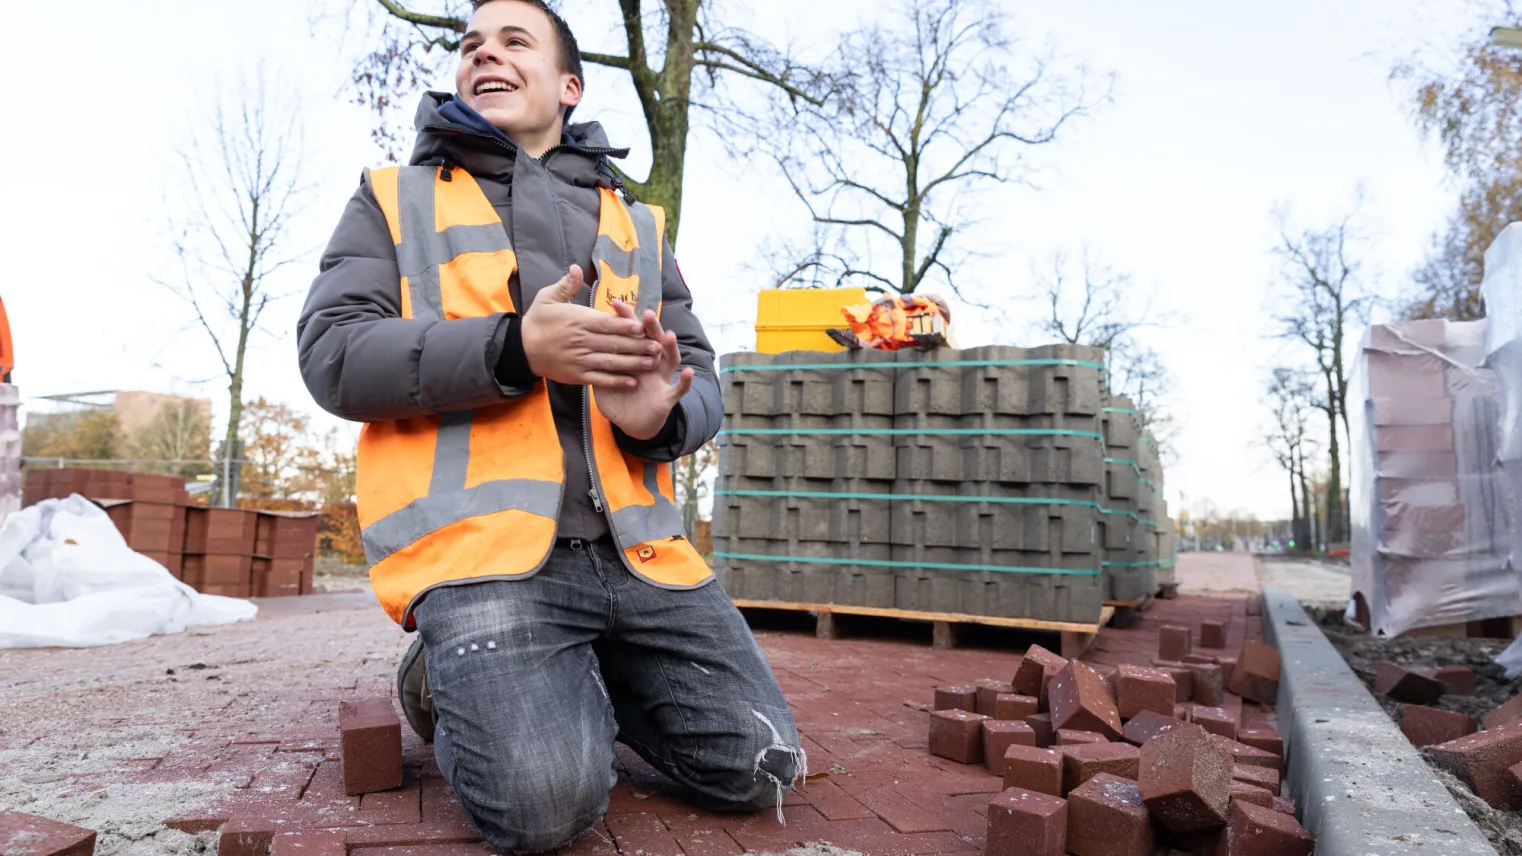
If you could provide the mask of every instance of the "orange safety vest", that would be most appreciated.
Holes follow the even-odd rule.
[[[940,308],[932,300],[911,296],[884,298],[873,303],[842,307],[841,311],[851,330],[864,346],[881,350],[895,351],[916,345],[915,335],[925,336],[946,332],[945,319]]]
[[[553,547],[564,486],[563,459],[547,389],[542,382],[532,392],[508,402],[470,410],[364,424],[358,446],[357,501],[362,537],[375,595],[390,616],[409,630],[414,624],[412,610],[422,595],[435,586],[531,576],[545,563]],[[516,311],[507,285],[518,264],[504,226],[474,178],[462,169],[410,165],[369,170],[370,183],[396,245],[402,317],[442,321]],[[653,585],[681,589],[698,587],[713,575],[684,533],[670,468],[622,452],[589,387],[585,401],[588,467],[628,569]],[[601,189],[599,235],[592,256],[600,274],[593,288],[593,307],[612,314],[611,298],[621,299],[640,310],[660,311],[664,211],[637,202],[627,206],[613,190]]]

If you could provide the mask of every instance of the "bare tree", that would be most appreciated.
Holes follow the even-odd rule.
[[[1325,387],[1317,407],[1327,415],[1329,468],[1327,541],[1336,542],[1347,539],[1347,525],[1342,509],[1341,438],[1350,441],[1346,404],[1348,385],[1345,363],[1348,327],[1365,319],[1370,298],[1363,289],[1360,262],[1352,256],[1352,245],[1360,239],[1353,224],[1357,209],[1324,228],[1306,228],[1295,234],[1282,211],[1276,215],[1280,244],[1274,249],[1281,262],[1281,295],[1275,300],[1273,314],[1278,337],[1302,345],[1309,353]]]
[[[1314,514],[1307,472],[1307,462],[1314,450],[1314,440],[1310,433],[1309,420],[1316,394],[1313,381],[1303,373],[1292,369],[1280,367],[1273,369],[1267,391],[1273,407],[1270,429],[1265,438],[1270,451],[1289,477],[1293,511],[1292,516],[1293,537],[1300,549],[1313,549],[1317,542],[1314,527]]]
[[[265,311],[277,296],[272,292],[271,277],[283,267],[303,257],[287,248],[287,230],[307,188],[301,183],[299,130],[295,111],[269,93],[262,68],[226,97],[218,99],[207,137],[197,137],[180,154],[188,187],[185,211],[178,220],[174,248],[182,267],[182,281],[167,285],[187,302],[212,345],[228,383],[229,414],[222,448],[220,505],[234,505],[231,474],[238,447],[248,349]]]
[[[185,399],[164,404],[154,415],[151,421],[134,434],[131,440],[134,455],[141,459],[168,462],[163,466],[169,473],[189,478],[210,472],[210,413],[208,403],[202,400]]]
[[[1028,183],[1034,169],[1024,153],[1053,141],[1068,122],[1091,111],[1104,98],[1089,95],[1089,75],[1081,66],[1070,73],[1058,71],[1049,55],[1036,56],[1017,67],[1018,43],[1007,35],[1007,16],[984,0],[902,0],[890,25],[874,24],[844,38],[835,53],[832,79],[843,83],[841,93],[821,107],[797,100],[773,123],[791,131],[772,135],[770,152],[818,227],[815,246],[801,257],[781,260],[782,281],[812,286],[857,283],[874,292],[911,294],[930,283],[944,283],[966,303],[986,305],[958,265],[971,255],[959,239],[976,224],[976,191],[1003,184]]]
[[[743,114],[742,99],[728,85],[734,82],[758,84],[799,102],[822,104],[832,84],[822,73],[755,35],[728,23],[733,17],[718,0],[662,0],[646,5],[640,0],[621,0],[603,5],[621,23],[622,53],[582,52],[584,62],[625,72],[639,101],[649,138],[653,166],[643,182],[621,173],[628,187],[645,201],[665,208],[668,236],[675,245],[681,215],[685,160],[695,107],[718,127]],[[376,111],[378,122],[372,136],[395,159],[406,143],[395,130],[399,113],[412,108],[397,95],[415,91],[452,61],[468,21],[471,3],[453,0],[354,0],[354,8],[369,12],[381,22],[380,47],[360,59],[353,72],[357,103]]]
[[[1036,272],[1036,284],[1048,312],[1038,326],[1042,332],[1062,342],[1101,348],[1106,352],[1107,386],[1112,394],[1130,397],[1144,428],[1152,432],[1161,453],[1172,453],[1176,424],[1166,405],[1173,388],[1172,376],[1156,351],[1140,342],[1136,334],[1146,328],[1165,325],[1169,320],[1154,317],[1149,300],[1136,301],[1132,278],[1111,268],[1085,248],[1079,266],[1080,287],[1069,286],[1073,266],[1064,251],[1054,253],[1047,267]]]

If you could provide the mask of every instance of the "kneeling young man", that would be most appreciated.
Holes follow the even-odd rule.
[[[606,159],[623,156],[596,123],[565,125],[583,90],[580,55],[569,27],[540,0],[479,0],[460,49],[455,95],[427,92],[417,114],[418,139],[409,166],[368,170],[334,232],[300,318],[299,353],[303,379],[321,407],[362,423],[356,492],[374,593],[391,617],[418,635],[398,674],[407,719],[433,743],[439,767],[490,844],[515,851],[542,851],[564,844],[592,825],[607,808],[616,738],[714,810],[750,811],[776,806],[805,765],[790,711],[752,634],[685,535],[673,495],[670,463],[715,437],[723,412],[711,352],[664,234],[664,213],[626,194]]]

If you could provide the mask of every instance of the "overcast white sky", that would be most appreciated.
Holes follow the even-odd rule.
[[[1004,3],[1032,44],[1054,43],[1066,57],[1119,74],[1114,101],[1046,151],[1041,190],[1007,190],[984,228],[991,260],[971,273],[978,288],[1006,307],[1003,320],[957,315],[963,345],[1040,343],[1025,327],[1037,318],[1029,262],[1087,245],[1154,295],[1154,309],[1178,316],[1177,325],[1146,334],[1177,377],[1178,461],[1168,473],[1168,499],[1287,517],[1281,478],[1261,447],[1264,375],[1294,353],[1267,338],[1266,308],[1274,279],[1272,209],[1283,202],[1301,223],[1323,222],[1345,211],[1362,185],[1369,268],[1383,292],[1398,292],[1452,203],[1436,146],[1423,143],[1405,116],[1401,94],[1386,81],[1391,57],[1472,26],[1461,0],[1295,0],[1266,6],[1183,0]],[[348,103],[347,72],[359,45],[332,21],[315,20],[323,5],[292,0],[233,3],[169,0],[140,4],[85,0],[40,6],[30,26],[0,36],[0,75],[14,104],[0,146],[6,169],[0,239],[10,264],[1,286],[21,359],[15,377],[25,397],[97,389],[147,389],[209,396],[225,411],[225,387],[214,355],[183,305],[153,280],[176,277],[166,210],[186,189],[176,156],[208,114],[217,91],[263,60],[299,99],[305,130],[304,176],[315,185],[290,240],[312,255],[280,276],[277,290],[291,295],[267,315],[269,334],[257,340],[246,390],[317,412],[295,370],[294,326],[317,256],[363,167],[377,162],[366,113]],[[745,267],[768,237],[805,229],[802,208],[759,166],[733,164],[711,137],[699,135],[690,151],[680,256],[700,314],[722,352],[751,346],[758,275]],[[884,7],[879,2],[772,0],[754,4],[747,23],[765,34],[812,40]],[[648,162],[634,103],[612,72],[594,71],[580,118],[597,118]],[[613,48],[612,0],[567,0],[567,14],[587,48]]]

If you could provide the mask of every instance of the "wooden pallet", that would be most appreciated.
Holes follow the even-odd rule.
[[[837,638],[835,615],[855,615],[929,622],[933,625],[933,647],[937,649],[955,648],[959,626],[971,624],[1061,634],[1061,656],[1071,659],[1082,656],[1093,643],[1099,630],[1111,621],[1116,612],[1116,607],[1104,606],[1097,624],[1052,621],[1024,618],[1014,618],[826,604],[814,604],[761,600],[735,599],[734,604],[741,609],[764,609],[814,613],[817,617],[816,636],[825,639]]]

